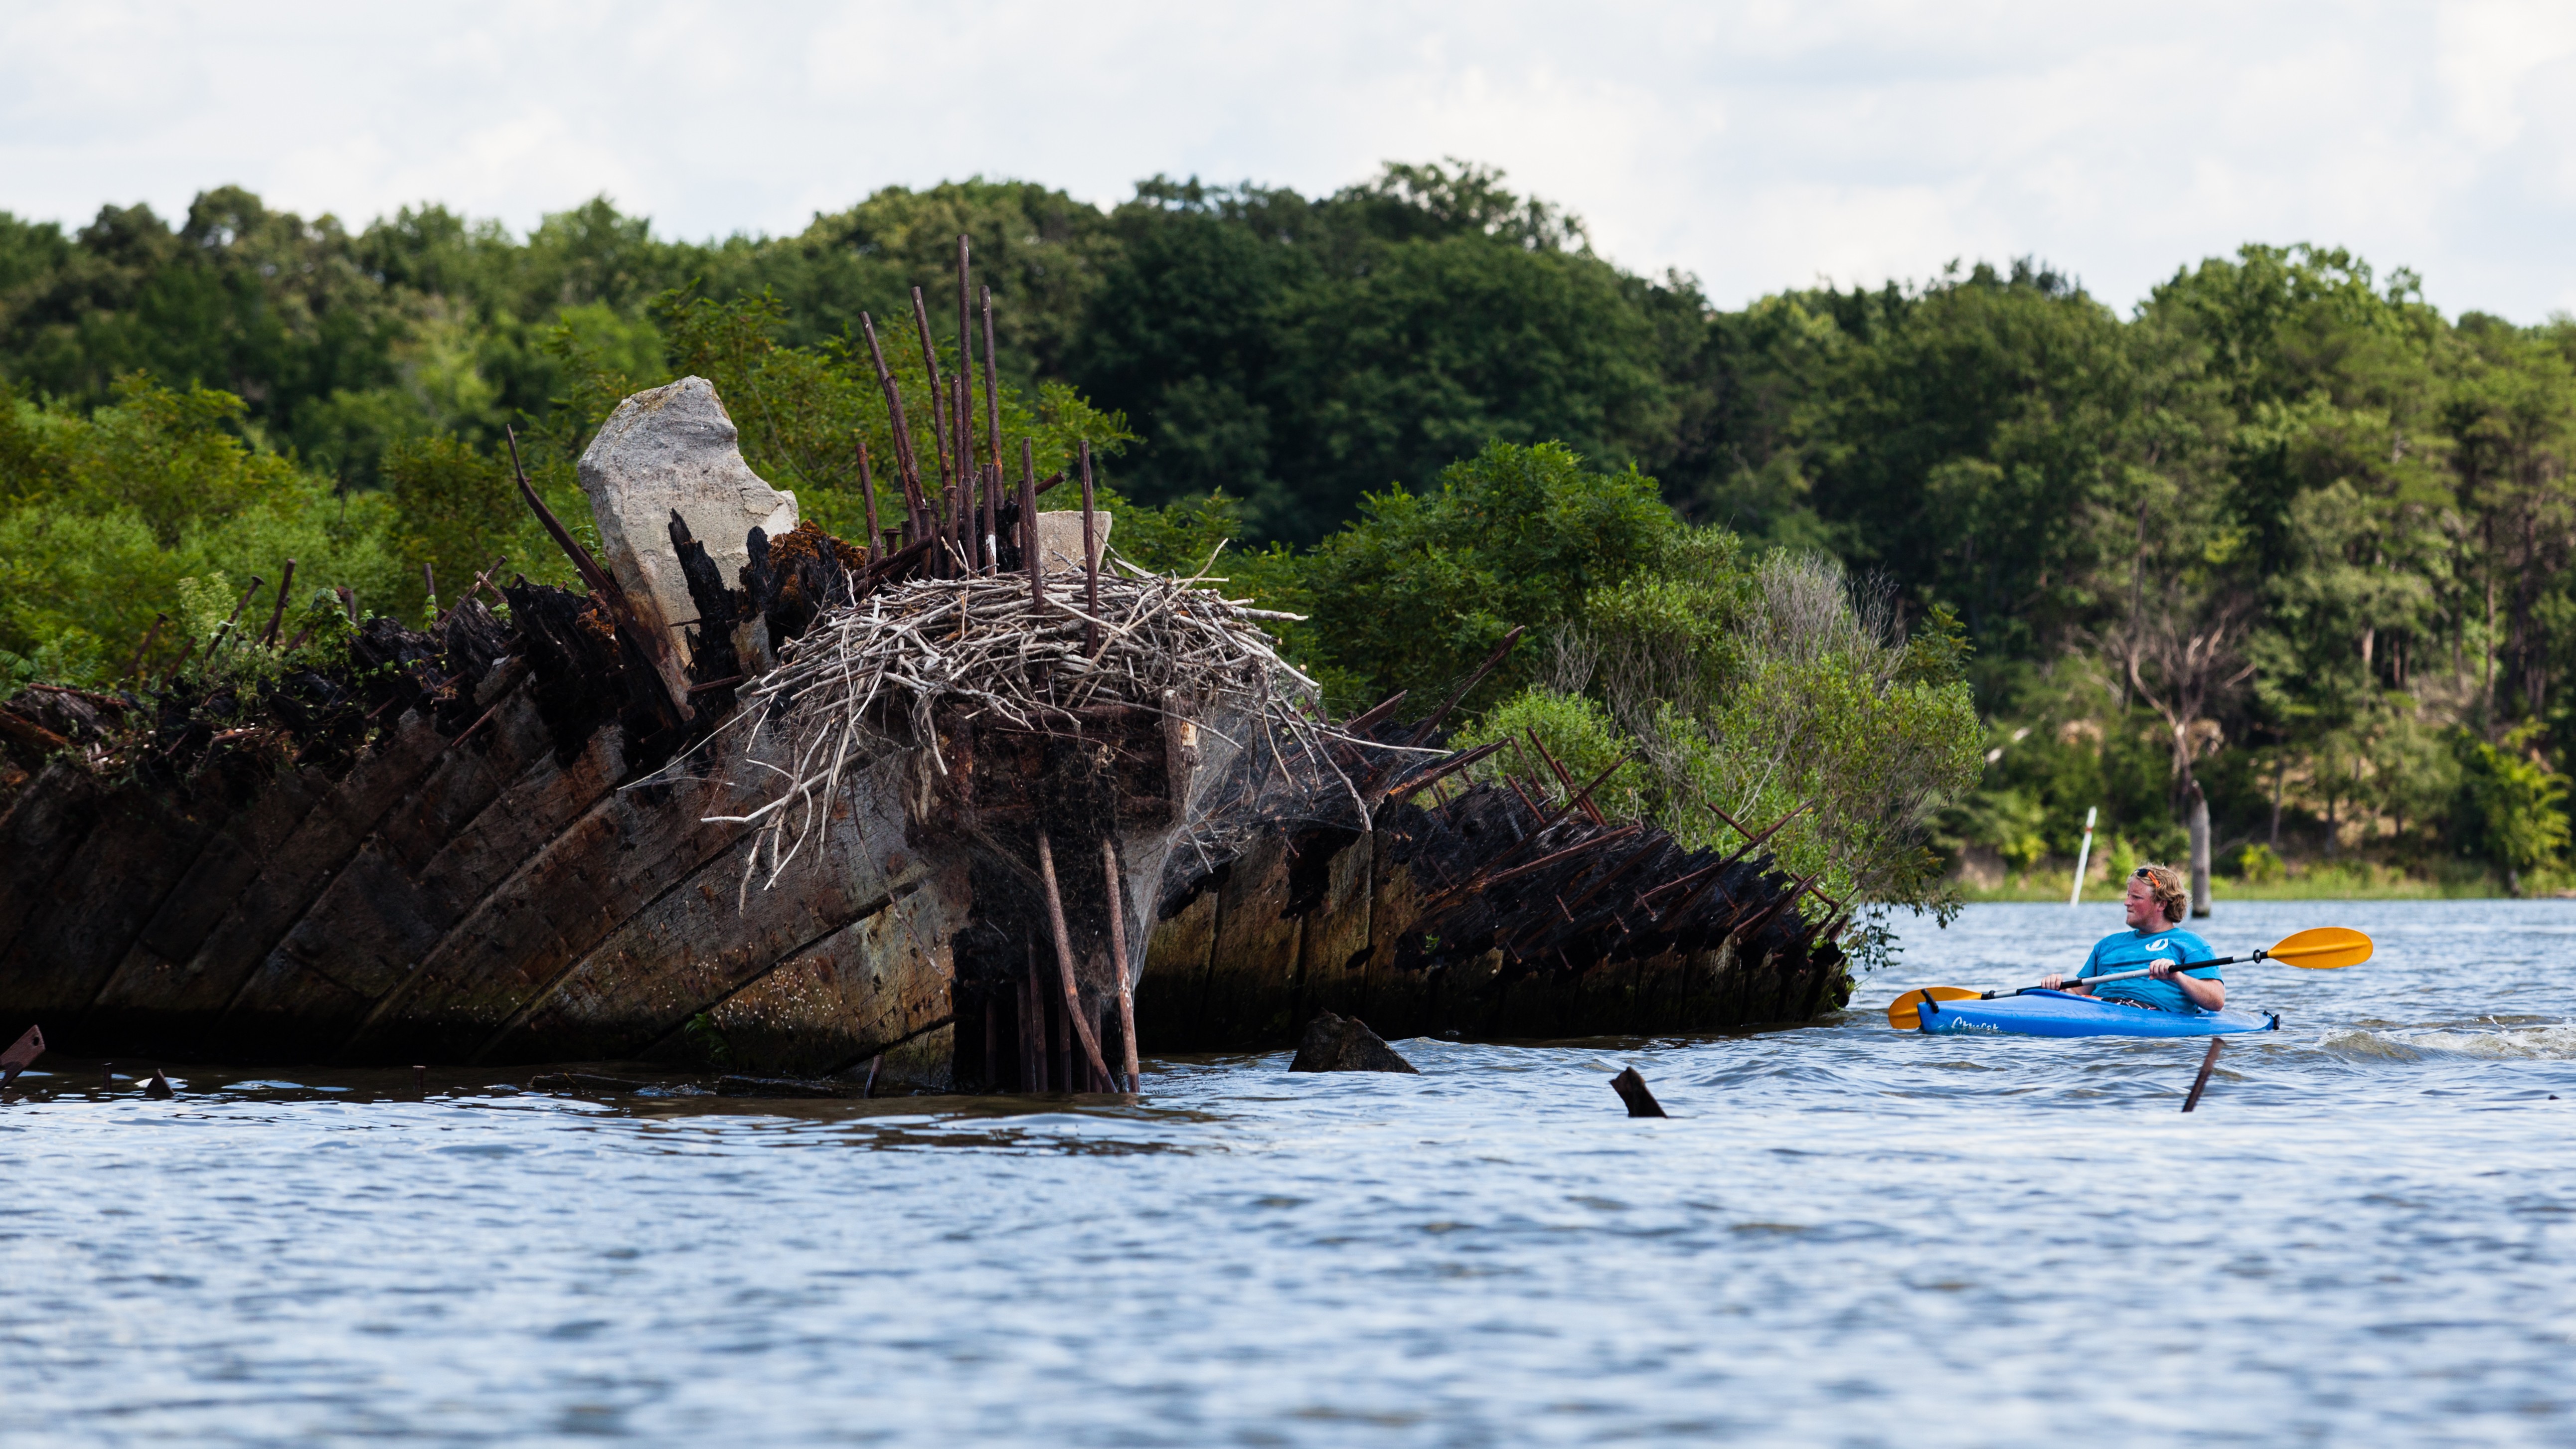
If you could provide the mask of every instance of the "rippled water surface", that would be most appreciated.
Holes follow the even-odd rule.
[[[1146,1101],[769,1103],[683,1097],[584,1102],[517,1092],[502,1073],[433,1072],[429,1102],[407,1102],[411,1074],[181,1070],[173,1102],[52,1056],[0,1108],[0,1439],[47,1444],[418,1442],[1313,1444],[1744,1442],[1905,1445],[2207,1441],[2457,1444],[2576,1443],[2576,904],[2223,905],[2210,939],[2238,951],[2310,924],[2354,924],[2379,939],[2378,960],[2342,973],[2231,969],[2232,1001],[2282,1012],[2279,1034],[2234,1038],[2201,1109],[2178,1114],[2203,1044],[1929,1038],[1889,1031],[1878,1012],[1740,1038],[1511,1047],[1401,1042],[1424,1076],[1288,1076],[1284,1057],[1161,1063]],[[1949,931],[1913,930],[1904,964],[1864,983],[1856,1008],[1915,984],[2018,985],[2119,924],[2107,906],[1980,906]],[[1675,1118],[1627,1120],[1605,1079],[1639,1066]]]

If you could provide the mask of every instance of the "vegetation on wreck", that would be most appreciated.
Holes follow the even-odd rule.
[[[903,516],[892,456],[938,457],[936,410],[916,402],[899,443],[876,362],[915,400],[955,370],[957,333],[931,233],[968,214],[1039,218],[994,223],[1001,430],[1031,439],[1038,472],[1058,473],[1082,444],[1155,507],[1104,486],[1122,554],[1154,570],[1198,570],[1230,539],[1318,537],[1238,548],[1212,572],[1258,604],[1310,616],[1283,630],[1282,650],[1346,713],[1402,689],[1416,717],[1514,625],[1529,643],[1460,707],[1460,742],[1514,741],[1478,777],[1564,802],[1571,790],[1519,742],[1529,739],[1583,777],[1611,768],[1598,800],[1648,817],[1685,847],[1721,847],[1788,816],[1769,844],[1831,902],[1942,907],[1938,863],[1922,849],[1931,810],[1970,780],[1976,726],[1959,670],[1969,655],[1948,615],[1675,513],[1675,485],[1638,471],[1643,439],[1671,400],[1648,383],[1672,362],[1674,313],[1584,250],[1579,226],[1472,168],[1402,168],[1328,202],[1160,184],[1107,235],[1031,188],[952,187],[877,197],[848,224],[868,262],[837,292],[838,242],[815,241],[800,274],[758,247],[676,252],[600,205],[553,221],[525,246],[413,212],[357,238],[211,193],[184,229],[195,249],[161,248],[148,218],[119,213],[113,257],[80,240],[58,255],[12,231],[30,266],[7,304],[16,391],[0,401],[0,531],[33,544],[0,553],[0,663],[15,677],[97,690],[158,674],[217,627],[205,602],[295,557],[301,577],[349,591],[362,617],[428,621],[475,576],[578,585],[510,485],[498,428],[519,415],[531,485],[586,545],[598,545],[571,464],[617,397],[688,372],[712,378],[739,424],[745,456],[831,534],[864,538],[871,488],[880,520]],[[1241,262],[1228,239],[1256,221],[1277,228],[1313,310],[1390,308],[1438,327],[1483,413],[1398,382],[1347,393],[1406,439],[1392,453],[1256,461],[1181,435],[1190,390],[1173,377],[1219,316],[1171,312],[1169,296],[1122,314],[1108,300],[1154,256],[1215,287]],[[97,308],[214,270],[241,307],[251,259],[304,257],[310,294],[254,317],[264,348],[173,353],[147,329],[103,330]],[[1463,285],[1516,301],[1523,323],[1568,351],[1509,361],[1436,299]],[[302,328],[366,321],[379,361],[330,381]],[[1351,333],[1337,355],[1377,369],[1429,365]],[[174,388],[138,371],[93,387],[82,367],[140,365],[192,381]],[[1275,325],[1256,287],[1233,328]],[[1579,374],[1626,393],[1574,397],[1559,385]],[[1365,492],[1390,474],[1425,479],[1422,491]],[[879,318],[874,343],[856,327],[855,296]],[[65,266],[100,283],[76,299]]]

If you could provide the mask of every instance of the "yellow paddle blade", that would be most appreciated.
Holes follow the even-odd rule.
[[[1952,987],[1932,987],[1904,993],[1886,1009],[1890,1027],[1902,1030],[1916,1030],[1920,1028],[1920,1009],[1924,1000],[1944,1001],[1981,998],[1982,992]]]
[[[2266,952],[2266,958],[2280,960],[2305,969],[2333,969],[2357,965],[2372,958],[2374,947],[2370,938],[2361,932],[2347,928],[2325,927],[2300,931],[2284,939]]]

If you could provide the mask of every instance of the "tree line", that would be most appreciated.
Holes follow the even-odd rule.
[[[2513,880],[2557,868],[2565,843],[2565,673],[2576,617],[2568,456],[2576,418],[2576,325],[2439,314],[2414,278],[2327,248],[2253,246],[2187,266],[2125,313],[2036,262],[1952,267],[1914,285],[1789,291],[1728,310],[1682,276],[1640,277],[1594,254],[1579,221],[1460,162],[1396,167],[1328,196],[1157,178],[1105,209],[1033,183],[977,181],[879,192],[791,237],[674,242],[599,199],[519,235],[429,205],[357,229],[271,210],[237,187],[205,192],[178,223],[114,206],[80,229],[0,217],[0,487],[0,642],[18,672],[107,670],[186,578],[304,548],[393,611],[505,552],[534,576],[549,566],[496,481],[501,427],[531,435],[539,484],[571,501],[569,459],[619,390],[697,370],[737,399],[748,453],[836,529],[856,518],[847,435],[881,427],[855,348],[860,313],[909,326],[912,287],[926,290],[936,353],[958,232],[994,290],[1004,383],[1020,425],[1053,450],[1090,439],[1135,516],[1120,540],[1177,557],[1222,533],[1256,546],[1245,577],[1312,603],[1307,659],[1349,693],[1429,679],[1516,622],[1550,633],[1549,653],[1482,703],[1493,711],[1529,688],[1589,704],[1669,784],[1690,775],[1687,744],[1754,728],[1719,718],[1758,677],[1721,661],[1794,634],[1786,560],[1831,560],[1876,662],[1851,677],[1932,680],[1925,649],[1972,683],[1983,764],[1949,792],[1939,842],[1951,857],[2026,869],[2071,849],[2087,806],[2105,807],[2118,854],[2173,854],[2186,791],[2207,792],[2225,866],[2248,876],[2333,863]],[[1586,528],[1605,482],[1652,499],[1680,532],[1585,565],[1474,528]],[[1488,519],[1466,467],[1496,444],[1569,462],[1522,521]],[[1512,568],[1591,568],[1541,602]],[[1697,725],[1659,727],[1651,700],[1696,700]],[[1399,594],[1420,614],[1357,609]]]

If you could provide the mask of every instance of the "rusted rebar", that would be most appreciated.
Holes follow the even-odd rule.
[[[1042,829],[1036,832],[1036,851],[1049,925],[1056,952],[1067,1011],[1090,1064],[1103,1081],[1110,1077],[1099,1043],[1082,1009],[1074,956],[1065,919],[1048,833]]]
[[[441,611],[439,617],[441,621],[451,616],[479,591],[488,586],[489,577],[506,562],[506,554],[496,556],[491,564],[477,574],[472,584],[451,604]],[[299,633],[297,639],[298,643],[305,637],[305,633]],[[297,647],[296,643],[290,643],[289,648]],[[496,589],[496,598],[501,597]]]
[[[224,623],[216,632],[208,645],[207,664],[210,668],[225,645],[234,633],[237,622],[251,598],[265,582],[254,574],[249,585]]]
[[[132,660],[119,678],[131,678],[137,674],[157,637],[158,632],[167,621],[169,616],[166,612],[157,612],[154,620],[147,628]]]
[[[949,391],[939,367],[928,321],[923,290],[916,286],[910,292],[914,317],[924,359],[929,395],[935,399],[944,399]],[[945,407],[933,409],[934,444],[937,451],[943,500],[951,486],[951,476],[962,476],[962,470],[953,475],[949,422]],[[955,450],[954,456],[962,462],[965,455],[962,450]]]
[[[919,479],[919,472],[899,387],[887,364],[869,314],[861,313],[862,329],[889,408],[890,431],[896,454],[899,487],[905,498],[907,510],[906,544],[915,542],[927,536],[927,510]],[[935,392],[931,395],[934,408],[939,404]]]
[[[1420,747],[1470,691],[1503,663],[1527,626],[1515,626],[1498,643],[1490,654],[1444,702],[1418,725],[1406,742],[1408,746]]]
[[[284,559],[281,579],[278,586],[271,619],[261,636],[260,643],[264,646],[274,646],[281,628],[297,563],[291,556]],[[422,565],[430,601],[434,606],[436,597],[434,579],[430,564],[425,561]]]
[[[1079,444],[1082,514],[1082,539],[1086,585],[1086,654],[1096,656],[1101,646],[1097,619],[1100,612],[1095,492],[1090,445],[1087,439]]]
[[[1102,846],[1109,928],[1112,945],[1112,964],[1115,975],[1123,1051],[1123,1065],[1128,1093],[1142,1091],[1132,988],[1130,976],[1131,950],[1124,928],[1123,892],[1114,841],[1104,836]]]
[[[862,436],[855,441],[856,458],[868,536],[864,555],[867,565],[874,566],[882,560],[883,542],[869,456],[865,440]]]
[[[1034,473],[1033,443],[1025,436],[1022,441],[1023,475],[1020,502],[1020,541],[1030,582],[1033,606],[1038,614],[1043,615],[1048,612],[1043,580],[1043,565],[1038,538]]]

